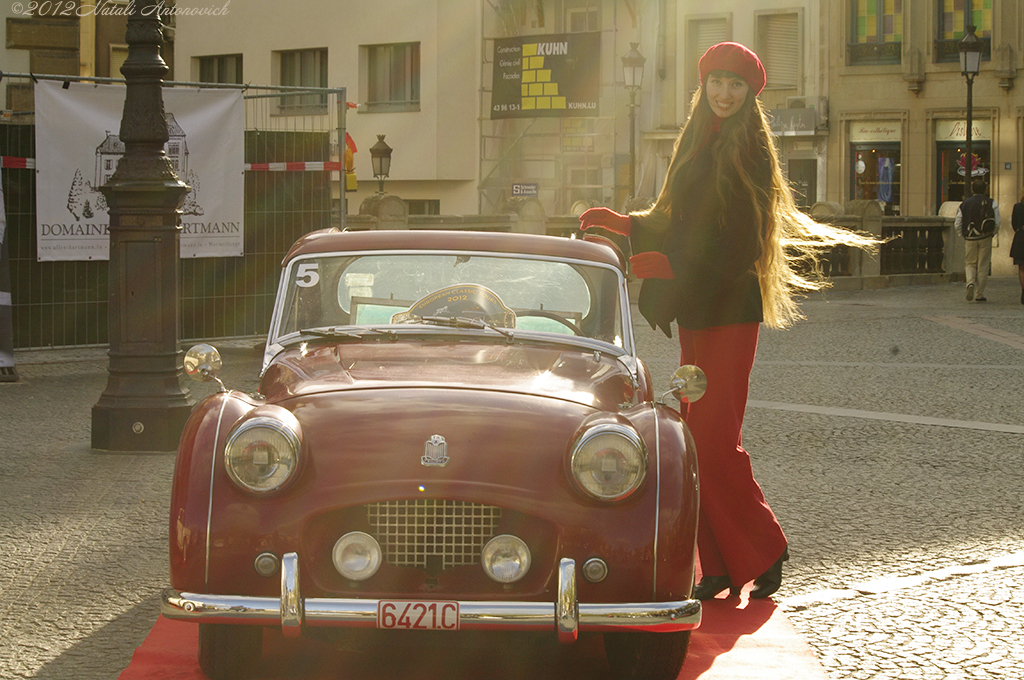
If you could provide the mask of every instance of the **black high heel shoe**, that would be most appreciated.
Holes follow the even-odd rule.
[[[694,598],[702,601],[713,599],[724,590],[729,589],[730,595],[734,597],[739,596],[742,587],[732,585],[730,577],[726,575],[719,576],[705,576],[701,580],[695,587],[693,593]]]
[[[789,559],[788,546],[780,557],[764,574],[754,580],[754,586],[749,595],[751,599],[761,599],[766,598],[775,593],[781,585],[782,571],[783,562]]]

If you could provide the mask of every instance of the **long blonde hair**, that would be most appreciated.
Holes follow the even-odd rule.
[[[715,179],[715,189],[722,202],[735,191],[750,198],[761,227],[758,231],[759,257],[755,265],[761,288],[764,322],[769,328],[784,328],[803,317],[795,300],[796,295],[823,289],[831,285],[820,269],[820,256],[833,246],[844,245],[872,250],[880,243],[872,237],[818,222],[801,212],[794,201],[792,190],[784,176],[766,113],[760,100],[750,91],[741,111],[722,120],[712,111],[702,85],[692,99],[691,114],[677,139],[667,174],[656,202],[647,210],[633,213],[652,229],[666,231],[671,227],[672,191],[679,173],[690,163],[705,144],[714,125],[720,124],[722,133],[713,143],[715,166],[707,170]],[[751,174],[752,160],[759,155],[767,162],[770,172],[768,186],[760,186]],[[723,166],[728,166],[734,173],[721,172]],[[734,176],[739,186],[731,184]]]

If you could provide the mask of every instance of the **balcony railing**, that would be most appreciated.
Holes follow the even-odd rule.
[[[902,59],[902,42],[877,42],[873,43],[847,43],[848,65],[855,65],[900,64]]]
[[[959,50],[960,40],[934,40],[935,63],[954,63],[959,61]],[[991,61],[991,38],[985,38],[980,38],[982,49],[982,61]]]

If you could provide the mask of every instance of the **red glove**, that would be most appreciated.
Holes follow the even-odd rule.
[[[581,230],[586,230],[592,227],[600,227],[617,234],[625,236],[629,236],[631,229],[631,221],[629,216],[617,213],[607,208],[601,207],[588,209],[580,215]]]
[[[645,279],[649,278],[670,279],[675,278],[667,256],[660,252],[651,251],[636,254],[630,258],[630,262],[633,274],[638,278]]]

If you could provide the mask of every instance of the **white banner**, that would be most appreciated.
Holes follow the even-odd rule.
[[[39,261],[108,259],[109,248],[107,204],[99,189],[113,173],[125,147],[118,136],[126,91],[125,86],[41,81],[35,84],[37,229],[37,256]],[[243,250],[244,154],[244,109],[240,90],[163,88],[163,97],[169,135],[165,150],[180,179],[191,188],[182,205],[182,230],[180,253],[182,258],[242,256]]]

